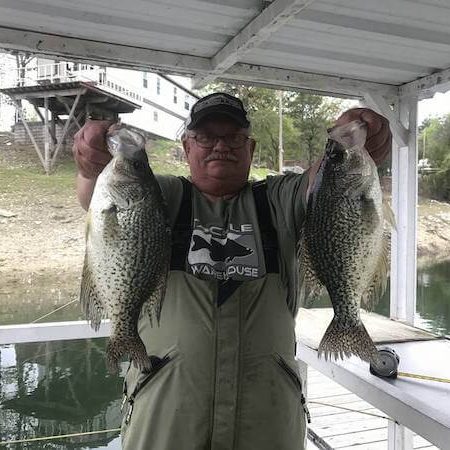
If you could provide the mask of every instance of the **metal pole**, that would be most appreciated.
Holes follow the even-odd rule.
[[[44,152],[45,170],[47,175],[49,174],[50,170],[50,152],[49,131],[49,119],[48,115],[49,111],[48,106],[48,97],[45,97],[44,100]]]
[[[283,152],[284,154],[283,145],[283,119],[282,108],[283,92],[279,90],[278,94],[279,100],[279,147],[278,145],[279,153],[279,173],[282,174],[283,172]]]
[[[423,133],[423,146],[422,159],[425,159],[426,149],[426,128],[424,128]]]

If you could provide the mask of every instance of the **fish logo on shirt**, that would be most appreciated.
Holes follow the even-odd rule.
[[[205,239],[198,235],[193,235],[193,246],[191,251],[195,251],[203,249],[209,250],[211,259],[212,261],[217,262],[221,261],[228,262],[232,261],[234,258],[239,257],[247,256],[253,253],[253,250],[238,243],[231,239],[227,239],[224,245],[211,237],[211,243],[207,242]]]

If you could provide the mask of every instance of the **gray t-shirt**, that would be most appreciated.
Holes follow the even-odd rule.
[[[264,277],[266,267],[255,205],[250,181],[238,195],[229,200],[210,201],[198,191],[196,187],[192,185],[192,221],[193,231],[186,261],[186,271],[201,279],[205,279],[249,281]],[[267,197],[271,212],[272,223],[277,231],[279,246],[278,260],[282,282],[288,287],[289,294],[287,301],[291,311],[295,314],[297,307],[297,295],[298,273],[296,247],[306,210],[306,193],[308,177],[307,172],[301,175],[293,174],[267,177]],[[177,217],[183,193],[182,181],[177,177],[169,176],[157,176],[169,208],[170,221],[173,227]]]

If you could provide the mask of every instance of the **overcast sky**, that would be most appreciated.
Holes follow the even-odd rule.
[[[432,98],[423,100],[419,102],[418,115],[418,121],[419,125],[425,118],[432,116],[440,116],[445,115],[450,113],[450,91],[443,94],[438,93]]]

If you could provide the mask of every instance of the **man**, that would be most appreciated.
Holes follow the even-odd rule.
[[[192,108],[182,141],[191,174],[191,180],[167,176],[158,179],[168,204],[173,236],[171,269],[159,327],[151,327],[146,317],[142,317],[138,329],[155,368],[149,373],[142,373],[130,365],[125,381],[122,432],[123,448],[137,450],[302,450],[305,444],[305,412],[300,380],[295,360],[294,322],[297,309],[296,293],[297,287],[296,243],[305,216],[307,191],[318,167],[313,167],[303,175],[292,174],[267,178],[265,182],[251,183],[247,181],[255,144],[250,135],[250,124],[240,99],[223,93],[216,93],[200,99]],[[88,122],[75,138],[74,152],[79,168],[77,188],[80,203],[87,209],[97,176],[110,158],[103,141],[108,122]],[[386,120],[369,109],[354,109],[343,114],[336,123],[341,124],[359,118],[368,124],[367,150],[379,164],[391,149],[391,134]]]

